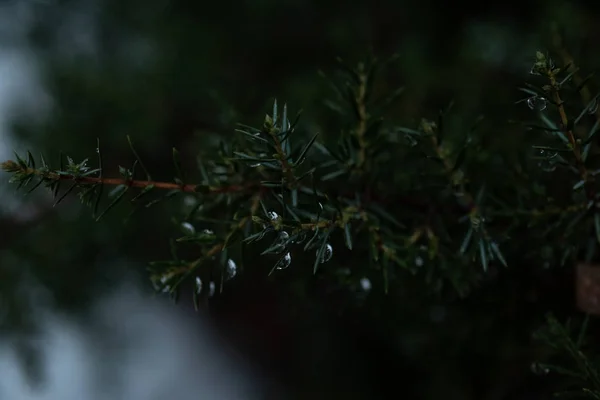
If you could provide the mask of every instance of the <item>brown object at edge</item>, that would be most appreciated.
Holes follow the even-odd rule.
[[[576,293],[577,307],[583,312],[594,315],[600,315],[600,265],[585,264],[583,263],[577,265],[576,272]]]

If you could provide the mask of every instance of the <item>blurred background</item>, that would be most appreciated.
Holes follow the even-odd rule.
[[[530,337],[546,311],[568,311],[572,306],[570,270],[541,271],[532,265],[518,265],[491,274],[463,300],[455,294],[432,295],[423,276],[408,276],[403,288],[387,296],[373,290],[367,278],[354,288],[337,288],[289,273],[267,277],[260,257],[210,299],[210,316],[195,314],[185,294],[177,306],[153,296],[144,269],[147,262],[169,258],[169,241],[180,228],[169,219],[181,203],[154,206],[123,221],[130,211],[124,204],[96,223],[74,195],[55,207],[48,191],[40,190],[25,197],[8,183],[9,174],[3,174],[0,187],[0,326],[4,347],[0,397],[8,399],[163,399],[176,393],[181,398],[290,398],[525,399],[548,398],[553,386],[531,372],[531,361],[545,352]],[[560,24],[573,57],[590,73],[600,62],[595,45],[600,38],[596,11],[583,2],[546,1],[479,3],[408,1],[224,0],[216,2],[161,0],[3,0],[0,5],[0,159],[30,150],[57,165],[61,151],[77,160],[95,157],[96,139],[100,141],[107,170],[134,163],[126,138],[129,134],[155,179],[172,180],[171,147],[178,148],[193,167],[195,157],[231,135],[237,122],[259,126],[275,98],[287,102],[292,113],[303,108],[302,128],[331,138],[338,134],[332,112],[322,103],[332,90],[318,72],[333,73],[338,55],[352,65],[373,54],[382,59],[398,54],[400,60],[384,73],[381,89],[405,86],[406,92],[390,114],[412,128],[421,117],[432,117],[453,98],[466,118],[485,113],[490,121],[502,123],[527,111],[514,103],[522,97],[516,88],[527,80],[536,50],[549,50],[551,23]],[[489,146],[520,149],[521,134],[498,128],[485,139]],[[211,392],[211,384],[229,375],[228,382],[254,382],[241,392]],[[123,365],[126,372],[103,373],[103,363]],[[219,342],[210,351],[198,344],[208,335]],[[197,356],[192,361],[180,347],[183,340]],[[335,265],[352,264],[352,257],[339,255]],[[144,329],[130,321],[142,315]],[[241,364],[246,373],[232,372]]]

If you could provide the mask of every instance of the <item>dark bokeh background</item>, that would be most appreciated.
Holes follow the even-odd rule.
[[[6,27],[5,46],[25,46],[34,57],[43,87],[53,106],[39,118],[15,115],[10,126],[19,150],[30,149],[56,161],[61,151],[77,160],[95,156],[96,138],[100,140],[107,169],[134,162],[125,137],[130,134],[155,179],[171,180],[171,147],[181,149],[183,157],[193,169],[195,156],[232,134],[236,122],[258,125],[275,97],[304,112],[302,123],[305,131],[321,131],[326,140],[338,134],[333,115],[322,103],[331,90],[317,72],[333,73],[337,55],[353,64],[372,54],[384,59],[398,53],[401,59],[384,73],[378,91],[403,85],[407,91],[389,117],[412,127],[422,116],[433,116],[453,98],[465,120],[484,113],[490,122],[487,149],[521,147],[523,133],[505,129],[507,117],[518,118],[529,110],[513,104],[520,96],[516,89],[526,79],[536,50],[548,50],[551,22],[560,23],[573,56],[590,72],[599,64],[594,44],[600,39],[596,12],[575,2],[446,3],[431,1],[326,2],[311,0],[280,1],[268,0],[240,1],[87,0],[4,2],[0,10],[17,28]],[[295,398],[505,399],[545,398],[553,388],[530,372],[531,361],[544,353],[529,337],[547,310],[567,311],[571,308],[570,270],[540,271],[539,266],[513,264],[509,270],[492,271],[465,301],[454,294],[432,295],[423,276],[407,277],[405,285],[386,297],[374,289],[370,292],[328,287],[316,278],[307,280],[292,272],[266,277],[271,261],[258,258],[211,300],[212,314],[241,352],[255,360]],[[142,277],[145,262],[168,258],[169,241],[179,230],[170,220],[172,210],[181,207],[158,205],[133,216],[126,225],[122,221],[130,210],[122,205],[97,224],[74,197],[53,208],[47,192],[41,191],[22,202],[35,205],[35,213],[25,218],[7,208],[0,219],[1,292],[6,316],[2,328],[8,333],[35,330],[35,319],[17,285],[27,273],[51,289],[59,306],[79,313],[99,293],[119,280],[122,272],[112,266],[127,260]],[[334,263],[354,268],[352,255],[339,253]],[[188,307],[186,295],[181,306]]]

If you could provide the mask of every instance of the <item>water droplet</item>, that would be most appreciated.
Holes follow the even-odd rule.
[[[213,169],[214,174],[221,175],[226,174],[228,173],[228,169],[225,167],[220,165],[216,165]]]
[[[557,157],[559,153],[553,150],[541,148],[537,148],[535,151],[535,157],[539,158],[548,159],[552,159]]]
[[[547,105],[547,101],[544,97],[538,96],[533,96],[527,99],[527,104],[529,108],[535,111],[542,111],[546,109]]]
[[[201,279],[199,278],[201,277],[196,277],[195,280],[195,292],[198,294],[200,294],[202,290],[203,284]]]
[[[332,258],[333,253],[333,249],[331,245],[330,244],[326,244],[325,248],[321,257],[320,263],[324,263],[328,261]],[[318,254],[318,249],[317,251],[317,256]]]
[[[210,297],[214,296],[216,288],[216,287],[215,283],[211,281],[209,284],[209,297]]]
[[[587,109],[588,114],[595,114],[598,109],[598,104],[597,99],[594,99],[590,104]]]
[[[166,284],[169,278],[165,275],[163,275],[159,277],[154,276],[151,280],[154,288],[154,290],[159,291],[159,290],[164,293],[166,293],[170,292],[171,288],[170,286]]]
[[[407,142],[409,146],[413,147],[417,145],[418,143],[418,141],[412,136],[414,135],[406,134],[404,137],[405,141]]]
[[[250,167],[255,168],[261,166],[262,164],[261,162],[257,162],[255,163],[249,164]],[[258,156],[258,158],[263,158],[261,159],[267,158],[267,154],[265,153],[260,153]]]
[[[279,216],[276,212],[272,211],[270,211],[267,213],[267,217],[272,220],[275,220],[279,218]]]
[[[183,201],[185,206],[190,207],[194,207],[198,202],[195,196],[185,196]]]
[[[234,278],[237,274],[237,266],[235,262],[231,259],[230,258],[227,262],[226,271],[225,269],[226,275],[226,279],[228,280]]]
[[[539,71],[539,67],[538,69],[537,65],[533,65],[530,70],[530,74],[533,75],[535,75],[538,76],[542,74]]]
[[[194,226],[190,223],[188,222],[185,222],[181,223],[181,228],[184,232],[185,233],[190,235],[194,235],[196,231],[195,230]]]
[[[288,242],[290,236],[289,235],[286,231],[280,231],[277,237],[272,245],[272,250],[269,252],[272,254],[281,254],[285,249]]]
[[[540,168],[541,169],[546,172],[552,172],[557,169],[556,162],[555,164],[552,160],[546,159],[539,162],[538,165]]]
[[[537,362],[535,362],[531,364],[531,370],[534,374],[539,375],[546,375],[550,372],[549,368],[545,365]]]
[[[371,290],[372,286],[371,282],[368,278],[364,277],[360,280],[360,285],[362,290],[366,292],[368,292]]]
[[[291,260],[291,255],[288,251],[283,257],[281,257],[279,261],[275,264],[275,268],[279,270],[285,269],[289,267],[291,263],[292,259]]]

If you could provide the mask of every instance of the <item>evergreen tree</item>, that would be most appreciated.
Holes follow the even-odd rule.
[[[379,55],[402,50],[397,57],[361,57],[359,62],[328,63],[335,51],[322,43],[313,57],[323,66],[322,80],[306,77],[310,59],[283,54],[302,52],[276,40],[251,44],[244,54],[227,55],[227,45],[211,45],[213,26],[182,17],[195,11],[178,2],[161,28],[149,27],[163,9],[157,0],[138,21],[134,17],[142,5],[107,1],[104,5],[97,53],[52,61],[46,71],[58,105],[55,113],[40,126],[20,120],[15,129],[26,137],[44,136],[35,150],[20,152],[1,166],[24,191],[45,187],[53,193],[57,211],[75,196],[92,209],[75,217],[77,226],[62,237],[69,254],[60,252],[52,262],[64,266],[60,274],[34,259],[47,259],[58,244],[52,236],[62,221],[39,227],[39,245],[28,239],[16,245],[14,253],[29,251],[36,277],[52,289],[61,304],[77,308],[89,300],[86,280],[106,279],[105,263],[95,260],[97,252],[110,262],[123,253],[150,267],[143,273],[157,291],[214,312],[215,318],[242,324],[241,337],[258,319],[267,329],[254,328],[272,354],[263,358],[300,398],[327,392],[353,398],[383,397],[405,379],[402,394],[410,398],[515,398],[561,391],[599,399],[600,384],[594,358],[593,315],[600,313],[594,288],[600,228],[597,191],[599,110],[593,71],[595,57],[576,34],[593,23],[593,18],[561,4],[540,17],[540,33],[530,36],[492,25],[470,24],[471,54],[437,47],[430,60],[424,46],[380,44],[370,52]],[[161,47],[143,58],[152,68],[123,61],[129,53],[115,27],[128,26]],[[352,35],[344,18],[351,18],[364,30],[360,5],[312,29],[316,36],[334,35],[336,23]],[[293,39],[286,20],[271,17],[277,7],[265,1],[261,15],[265,22],[264,38],[279,28]],[[52,49],[52,17],[37,24],[31,36],[41,52]],[[222,67],[256,53],[261,54],[234,71],[261,80],[259,87],[245,87],[243,78],[226,76]],[[352,48],[363,44],[363,30],[338,43],[340,52],[358,60]],[[32,317],[15,305],[10,324],[33,328]],[[287,73],[286,100],[266,100]],[[309,3],[297,5],[297,18],[308,17],[318,6]],[[230,314],[252,314],[249,324]],[[530,41],[522,47],[514,44],[521,35]],[[268,325],[268,312],[277,315],[278,322]],[[577,283],[578,308],[571,288]],[[263,58],[278,64],[269,70]],[[15,269],[13,283],[23,278]],[[466,34],[453,30],[454,40]],[[490,42],[477,42],[482,33]],[[219,78],[231,84],[212,84]],[[243,26],[235,34],[249,34]],[[16,289],[7,281],[6,292]]]

